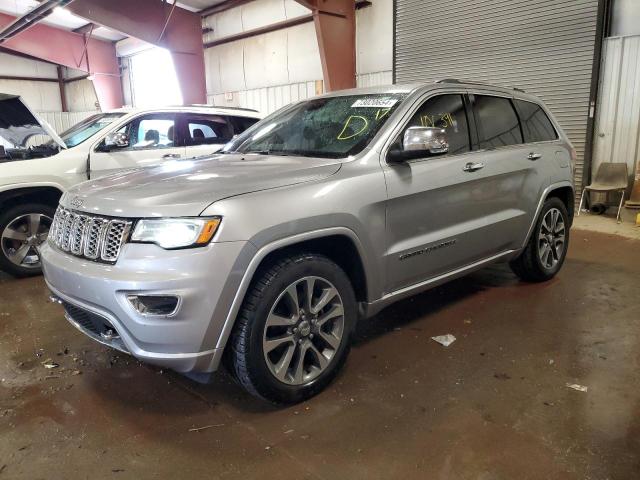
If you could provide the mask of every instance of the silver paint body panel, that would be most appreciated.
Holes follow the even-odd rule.
[[[526,243],[545,198],[554,188],[573,187],[568,140],[553,118],[560,138],[556,141],[522,145],[388,164],[385,159],[390,143],[423,100],[441,93],[487,93],[539,102],[535,97],[507,89],[459,84],[432,84],[360,89],[355,92],[409,92],[408,97],[392,115],[367,148],[359,154],[342,160],[248,155],[218,155],[197,161],[178,161],[172,166],[118,174],[74,187],[60,200],[67,209],[74,198],[82,198],[82,211],[129,218],[171,216],[223,216],[222,224],[208,247],[168,251],[153,245],[126,244],[114,265],[98,264],[70,256],[48,245],[42,251],[45,277],[53,292],[65,300],[104,316],[115,325],[129,351],[138,358],[183,372],[210,372],[216,370],[251,280],[262,260],[271,252],[302,241],[338,235],[350,240],[358,252],[365,272],[366,300],[361,303],[361,315],[369,317],[390,303],[492,263],[516,257]],[[126,301],[126,292],[179,294],[183,300],[181,308],[171,320],[139,317]],[[487,167],[477,172],[463,172],[461,166],[470,161],[482,161]],[[543,155],[535,162],[526,158],[532,151]],[[344,91],[332,95],[349,95],[355,91]]]

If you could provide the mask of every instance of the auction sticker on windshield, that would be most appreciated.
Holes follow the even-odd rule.
[[[393,98],[378,98],[375,97],[371,98],[362,98],[355,101],[351,106],[352,108],[359,107],[382,108],[389,108],[396,104],[398,100]]]

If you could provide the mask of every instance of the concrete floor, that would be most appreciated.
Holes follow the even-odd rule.
[[[568,260],[559,276],[548,284],[520,284],[505,266],[496,266],[390,307],[370,322],[361,324],[352,354],[337,382],[310,402],[281,410],[249,398],[223,374],[210,386],[197,385],[173,373],[145,366],[93,343],[67,324],[59,307],[48,302],[42,278],[0,281],[0,479],[169,478],[414,479],[640,479],[640,303],[639,299],[640,241],[605,234],[574,230]],[[452,333],[458,340],[447,349],[430,340],[430,336]],[[588,386],[587,393],[566,388],[567,382]],[[41,363],[50,358],[61,367],[46,370]]]

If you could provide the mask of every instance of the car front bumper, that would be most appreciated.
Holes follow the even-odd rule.
[[[54,299],[65,306],[67,319],[80,330],[98,342],[128,353],[145,362],[186,373],[210,373],[218,368],[222,348],[215,348],[230,305],[243,272],[237,265],[239,256],[247,250],[247,242],[213,243],[205,247],[170,251],[151,244],[125,244],[116,264],[104,264],[73,256],[60,250],[46,242],[40,251],[45,279]],[[128,300],[128,295],[161,295],[177,295],[180,299],[178,310],[169,316],[152,316],[139,313]]]

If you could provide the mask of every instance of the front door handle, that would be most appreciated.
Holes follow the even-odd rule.
[[[466,172],[474,172],[483,168],[484,168],[485,164],[483,163],[478,162],[478,163],[469,162],[464,166],[462,170]]]
[[[170,153],[162,156],[163,159],[176,158],[181,158],[181,155],[179,154],[174,153]]]
[[[534,161],[540,159],[542,156],[542,154],[533,152],[530,152],[527,157],[528,160]]]

